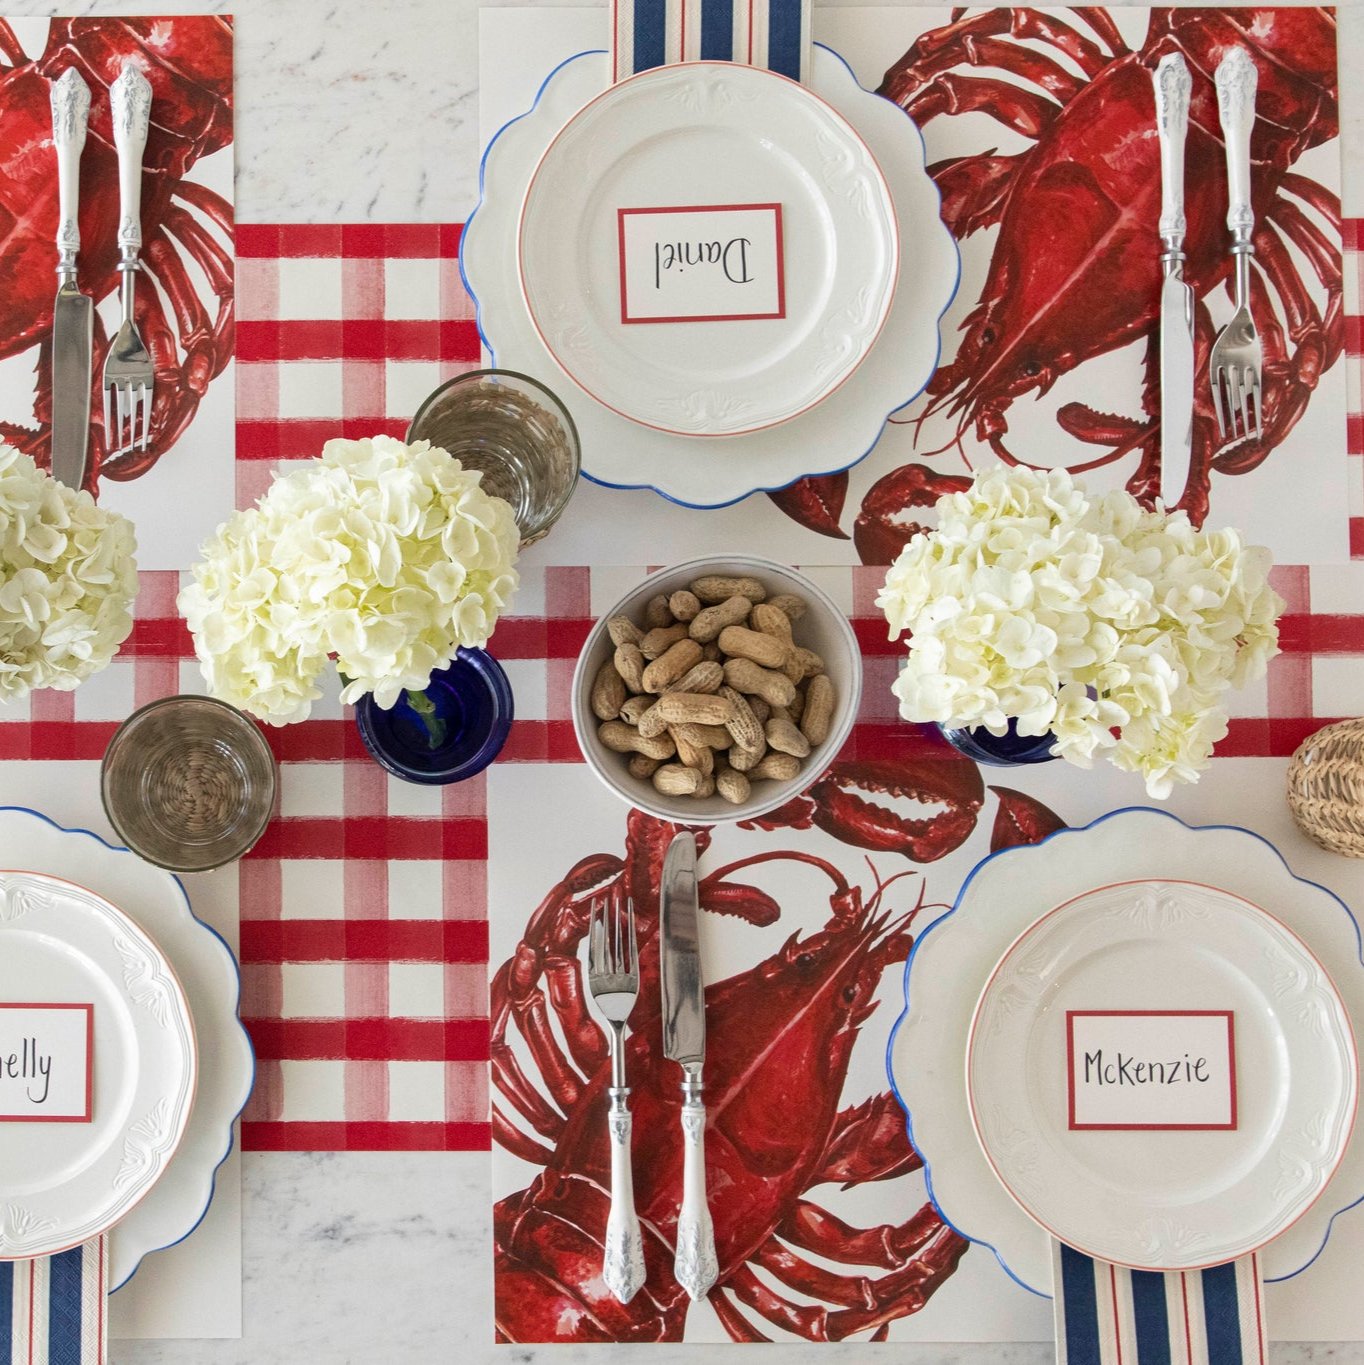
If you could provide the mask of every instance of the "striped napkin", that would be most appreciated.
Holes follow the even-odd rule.
[[[797,81],[805,80],[810,60],[810,0],[612,0],[612,50],[614,82],[659,65],[693,61],[733,61],[769,69]]]
[[[1058,1365],[1266,1365],[1267,1352],[1262,1283],[1257,1255],[1253,1253],[1226,1264],[1201,1271],[1161,1273],[1131,1270],[1092,1258],[1053,1239],[1053,1279]]]
[[[0,1365],[104,1365],[107,1359],[107,1271],[106,1238],[102,1236],[54,1256],[28,1260],[0,1262]]]

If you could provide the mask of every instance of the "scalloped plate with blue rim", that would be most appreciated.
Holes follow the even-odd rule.
[[[0,857],[0,1045],[5,1057],[5,1094],[0,1100],[0,1169],[7,1173],[0,1208],[0,1259],[13,1260],[54,1255],[102,1234],[136,1208],[168,1168],[188,1121],[195,1093],[198,1051],[188,1004],[173,967],[138,923],[102,895],[70,879],[12,865]]]
[[[878,339],[851,375],[821,402],[777,426],[741,435],[699,438],[654,430],[615,413],[565,381],[558,386],[582,437],[584,476],[608,487],[652,489],[682,505],[700,508],[724,507],[756,492],[781,488],[801,478],[846,470],[871,452],[889,415],[919,396],[937,366],[940,349],[939,324],[957,289],[960,263],[955,242],[941,221],[939,192],[926,171],[923,141],[916,127],[897,106],[859,86],[849,67],[831,49],[816,47],[810,88],[847,120],[870,148],[890,190],[902,245],[900,278]],[[589,51],[566,61],[548,76],[531,111],[501,128],[485,152],[480,175],[480,202],[465,226],[459,261],[465,284],[477,304],[480,333],[496,364],[543,377],[558,374],[558,366],[537,333],[521,290],[514,243],[525,191],[544,152],[569,119],[610,85],[607,54]]]
[[[1095,1258],[1143,1270],[1200,1270],[1248,1255],[1282,1234],[1320,1198],[1343,1157],[1356,1116],[1357,1066],[1352,1029],[1330,978],[1304,942],[1256,904],[1213,887],[1163,878],[1120,882],[1076,896],[1030,925],[1001,958],[979,998],[968,1046],[967,1087],[975,1131],[995,1173],[1024,1211],[1060,1241]]]
[[[131,1278],[145,1255],[177,1244],[197,1229],[212,1202],[217,1172],[232,1150],[234,1124],[250,1093],[254,1078],[254,1056],[238,1014],[240,975],[235,957],[218,932],[195,916],[180,880],[86,830],[64,828],[38,812],[20,807],[0,807],[0,860],[86,885],[127,913],[155,941],[174,968],[189,1004],[202,1059],[195,1102],[177,1148],[160,1180],[109,1234],[111,1290],[119,1288]]]
[[[905,1008],[893,1028],[886,1055],[890,1081],[906,1113],[910,1137],[923,1158],[931,1197],[942,1217],[962,1235],[990,1247],[1006,1272],[1025,1288],[1048,1296],[1051,1282],[1051,1236],[1017,1204],[995,1176],[972,1128],[965,1060],[978,996],[1000,960],[1018,937],[1055,907],[1098,887],[1129,881],[1188,879],[1216,887],[1263,908],[1307,944],[1334,984],[1356,1037],[1364,1017],[1364,974],[1358,925],[1344,903],[1323,887],[1294,876],[1273,844],[1249,831],[1233,826],[1192,827],[1163,811],[1132,807],[1111,813],[1084,827],[1059,831],[1040,843],[1001,851],[985,859],[969,874],[952,908],[920,933],[905,969]],[[1320,1254],[1336,1216],[1364,1199],[1364,1143],[1356,1126],[1325,1192],[1294,1224],[1264,1247],[1260,1260],[1267,1280],[1281,1280],[1301,1272]]]

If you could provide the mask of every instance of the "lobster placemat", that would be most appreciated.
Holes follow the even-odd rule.
[[[1108,767],[1081,773],[1062,763],[1010,770],[979,768],[898,720],[890,687],[901,655],[874,606],[880,568],[804,568],[855,622],[867,670],[859,721],[839,760],[806,796],[747,826],[717,828],[702,837],[703,954],[710,989],[707,1028],[707,1144],[721,1281],[706,1303],[691,1304],[672,1278],[671,1242],[681,1186],[676,1065],[662,1057],[656,981],[659,876],[671,828],[626,808],[580,763],[569,717],[569,676],[589,623],[646,573],[644,567],[557,567],[526,572],[518,612],[493,642],[517,693],[518,716],[502,760],[487,773],[488,878],[496,1330],[522,1342],[562,1340],[1051,1340],[1050,1305],[1015,1285],[985,1247],[967,1247],[930,1207],[926,1181],[885,1076],[885,1042],[902,1002],[903,969],[912,938],[942,913],[981,856],[1146,800],[1140,781]],[[1297,833],[1282,797],[1288,754],[1305,735],[1356,707],[1364,634],[1364,565],[1276,568],[1273,582],[1287,602],[1280,655],[1262,685],[1233,695],[1230,731],[1208,773],[1165,804],[1190,824],[1223,822],[1255,829],[1283,850],[1294,870],[1364,907],[1364,866],[1323,853]],[[640,923],[642,982],[628,1064],[635,1099],[634,1174],[650,1279],[628,1306],[617,1303],[600,1281],[608,1165],[605,1042],[586,1010],[579,962],[591,896],[615,885],[633,897]],[[1364,1250],[1364,1220],[1342,1217],[1312,1270],[1268,1289],[1269,1323],[1284,1340],[1364,1338],[1354,1265]],[[879,933],[860,939],[877,914],[891,917]],[[959,1075],[962,1058],[942,1059],[942,1075]]]
[[[230,15],[0,20],[0,279],[0,436],[47,466],[51,409],[50,336],[56,276],[57,178],[49,95],[49,82],[74,66],[91,91],[88,134],[80,164],[80,285],[96,303],[90,467],[86,482],[103,503],[131,517],[137,529],[139,566],[149,569],[178,569],[193,562],[198,545],[232,511],[234,490],[233,293],[233,27]],[[112,453],[106,442],[98,387],[109,342],[118,326],[118,185],[108,89],[128,59],[141,68],[152,88],[151,126],[144,158],[142,205],[143,267],[136,291],[136,315],[156,367],[148,449]]]
[[[646,494],[588,494],[594,515],[611,515],[616,561],[666,563],[673,536],[693,555],[749,543],[755,553],[820,562],[886,563],[914,530],[914,514],[981,464],[999,459],[1084,471],[1087,483],[1154,495],[1152,462],[1159,445],[1156,315],[1160,290],[1159,165],[1150,69],[1166,51],[1181,50],[1194,74],[1193,122],[1188,141],[1189,276],[1198,302],[1196,412],[1189,508],[1271,547],[1280,563],[1338,563],[1350,557],[1350,515],[1364,516],[1359,476],[1348,467],[1335,21],[1330,9],[950,9],[945,7],[816,9],[814,37],[848,60],[860,82],[907,108],[923,132],[929,165],[961,253],[961,285],[941,327],[943,361],[926,394],[897,415],[869,457],[847,474],[808,480],[771,496],[794,525],[755,516],[747,503],[697,519]],[[1219,453],[1206,373],[1210,340],[1231,314],[1224,160],[1211,75],[1224,45],[1256,43],[1268,54],[1252,151],[1260,327],[1266,346],[1265,439]],[[488,9],[480,17],[480,129],[482,144],[531,105],[546,74],[573,54],[606,45],[606,17],[598,10],[561,10],[533,25],[517,10]],[[558,562],[591,562],[597,525],[584,518],[579,542],[571,525],[556,533]]]

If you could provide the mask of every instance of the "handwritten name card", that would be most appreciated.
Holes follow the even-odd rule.
[[[707,322],[780,318],[786,315],[781,205],[775,203],[657,208],[623,208],[618,210],[621,308],[622,323]]]
[[[1070,1129],[1165,1130],[1229,1130],[1237,1127],[1234,1014],[1230,1011],[1067,1011],[1069,1122]]]
[[[93,1004],[0,1003],[0,1122],[90,1122],[92,1117],[93,1064]]]

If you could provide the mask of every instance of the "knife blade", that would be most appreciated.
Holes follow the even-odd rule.
[[[77,258],[79,251],[79,160],[85,143],[90,101],[89,89],[74,68],[69,68],[51,87],[53,139],[57,159],[59,199],[58,248],[58,288],[54,304],[52,344],[52,375],[51,470],[53,477],[77,490],[83,486],[88,458],[93,346],[93,304],[91,298],[80,290],[77,278]]]
[[[1160,495],[1167,511],[1177,506],[1187,485],[1191,464],[1194,387],[1194,351],[1191,288],[1178,276],[1168,275],[1163,283],[1161,301],[1161,408]]]
[[[683,1066],[681,1122],[684,1140],[683,1191],[677,1226],[674,1271],[676,1278],[694,1301],[704,1297],[718,1278],[713,1226],[707,1203],[704,1152],[705,1116],[702,1073],[705,1049],[704,981],[700,956],[696,842],[693,834],[683,830],[671,841],[664,860],[661,899],[661,983],[664,1054]]]
[[[1191,467],[1194,380],[1193,293],[1183,277],[1185,255],[1182,248],[1187,225],[1184,213],[1184,157],[1192,79],[1181,54],[1171,53],[1162,58],[1153,74],[1157,126],[1162,166],[1162,208],[1158,229],[1164,248],[1161,258],[1164,273],[1160,309],[1161,440],[1160,445],[1160,499],[1168,512],[1183,498]]]
[[[663,1003],[663,1036],[665,1056],[682,1064],[700,1066],[705,1058],[704,983],[699,953],[698,904],[695,837],[685,830],[675,836],[666,852],[662,880],[662,935],[661,984]]]

